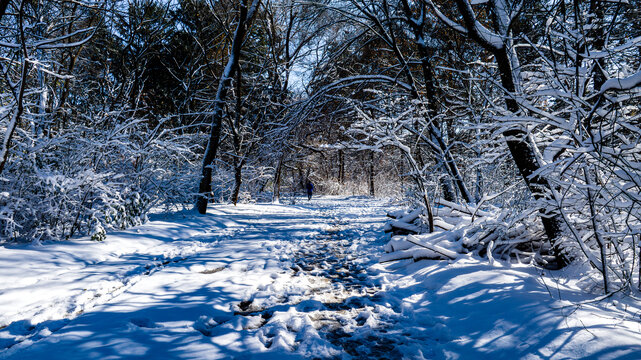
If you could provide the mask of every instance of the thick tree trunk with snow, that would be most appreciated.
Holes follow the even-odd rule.
[[[512,52],[509,25],[510,21],[507,11],[507,4],[501,0],[492,1],[490,5],[496,34],[487,28],[477,20],[476,15],[469,0],[456,0],[456,4],[464,22],[464,27],[448,19],[430,2],[432,8],[440,19],[453,29],[464,34],[494,55],[498,68],[502,85],[506,93],[505,97],[506,109],[513,114],[517,114],[521,111],[517,102],[512,96],[516,93],[518,79],[515,73],[516,54]],[[534,198],[539,199],[547,198],[552,189],[548,181],[540,175],[532,176],[539,170],[540,166],[536,157],[534,146],[529,139],[526,132],[520,128],[513,128],[503,132],[507,145],[518,169]],[[546,234],[552,245],[559,266],[564,266],[567,262],[556,242],[562,230],[560,215],[555,213],[549,214],[542,208],[541,217]]]
[[[546,199],[551,190],[551,186],[545,178],[539,175],[532,176],[539,170],[540,166],[536,157],[534,147],[524,130],[518,128],[507,130],[503,134],[513,159],[516,164],[519,171],[532,194],[535,199]],[[515,93],[516,87],[512,65],[507,48],[503,48],[493,51],[499,70],[502,84],[506,91],[510,93],[505,97],[506,107],[512,114],[517,114],[520,110],[516,101],[508,95]],[[541,209],[541,218],[546,234],[552,245],[559,266],[564,266],[567,262],[556,242],[562,231],[562,223],[559,214],[546,214],[544,209]]]
[[[233,76],[238,69],[241,52],[241,48],[246,34],[253,20],[258,7],[259,7],[261,0],[252,0],[251,6],[247,9],[247,0],[240,4],[240,12],[237,26],[232,43],[232,49],[225,68],[221,77],[216,95],[211,121],[211,130],[210,135],[203,159],[202,171],[199,186],[199,193],[196,204],[197,211],[202,214],[206,213],[208,203],[211,192],[211,186],[212,166],[218,150],[222,126],[223,108],[231,83]]]

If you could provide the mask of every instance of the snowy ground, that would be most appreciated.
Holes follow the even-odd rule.
[[[63,243],[0,247],[0,358],[25,359],[104,359],[157,358],[224,359],[351,358],[374,359],[427,358],[494,359],[641,358],[641,306],[633,298],[620,296],[598,302],[576,303],[591,299],[578,291],[578,285],[562,272],[551,273],[524,266],[488,265],[486,260],[466,256],[452,263],[440,261],[401,261],[382,265],[377,263],[388,237],[382,233],[385,212],[391,207],[383,201],[352,197],[299,201],[299,205],[214,205],[207,216],[184,213],[154,218],[146,225],[108,235],[106,242],[98,243],[83,239]]]

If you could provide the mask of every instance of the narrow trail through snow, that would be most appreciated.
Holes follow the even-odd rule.
[[[360,249],[351,245],[362,236],[358,231],[358,223],[353,224],[332,211],[328,211],[322,216],[329,219],[326,230],[313,239],[301,244],[300,252],[295,255],[294,271],[300,271],[299,276],[317,276],[328,286],[315,289],[314,293],[321,294],[324,301],[318,315],[312,318],[315,327],[319,329],[325,338],[354,358],[359,359],[401,359],[404,352],[400,350],[425,339],[412,339],[409,333],[388,332],[404,318],[396,306],[392,306],[389,297],[382,297],[380,285],[376,280],[378,273],[371,268],[373,262],[365,260],[369,254],[377,250],[370,247]],[[393,304],[399,304],[401,299],[394,299]]]
[[[381,269],[374,267],[386,238],[382,231],[388,203],[365,198],[322,198],[296,205],[269,205],[213,206],[207,217],[187,213],[157,219],[141,227],[113,234],[103,244],[80,240],[68,243],[10,249],[18,256],[37,255],[25,266],[36,270],[30,284],[20,287],[7,286],[0,296],[0,310],[8,307],[0,334],[0,358],[144,358],[161,354],[163,358],[337,358],[364,358],[394,359],[411,352],[421,355],[430,351],[424,337],[408,337],[406,332],[390,331],[398,322],[408,320],[399,299],[381,293]],[[10,304],[12,299],[23,299],[21,307]],[[23,298],[30,293],[39,295],[28,301]]]
[[[333,218],[324,234],[319,235],[317,241],[311,241],[309,245],[302,247],[303,251],[296,257],[295,271],[299,269],[309,275],[324,278],[328,282],[328,286],[324,293],[329,294],[329,301],[323,303],[322,315],[315,320],[327,339],[353,357],[367,359],[375,358],[395,359],[402,358],[402,354],[395,349],[395,341],[387,336],[385,326],[381,323],[381,319],[373,314],[377,301],[382,300],[376,294],[381,288],[368,281],[370,275],[367,270],[367,264],[360,263],[353,261],[364,254],[353,253],[349,248],[353,240],[345,232],[345,228],[350,225],[339,218]],[[355,336],[354,332],[345,331],[344,326],[349,323],[353,327],[361,327],[367,324],[373,330],[366,336]]]
[[[353,246],[359,239],[358,225],[344,219],[340,210],[323,210],[318,218],[326,224],[324,230],[310,238],[302,239],[291,256],[293,275],[292,281],[312,284],[302,297],[296,297],[293,301],[282,295],[282,302],[274,307],[282,312],[283,305],[296,307],[297,317],[308,319],[321,336],[353,358],[360,359],[400,359],[403,355],[395,346],[406,344],[412,340],[396,338],[387,333],[386,321],[390,324],[400,319],[379,314],[387,304],[377,293],[381,289],[372,280],[377,274],[368,272],[371,262],[367,258],[372,249],[361,249],[357,246]],[[268,321],[277,310],[256,308],[250,300],[239,303],[239,310],[236,314],[246,316],[259,316]],[[274,343],[273,339],[278,331],[269,330],[265,334],[265,345],[269,348]],[[367,329],[366,334],[353,330],[357,329]],[[394,310],[386,309],[389,313],[396,314]],[[289,349],[295,350],[296,341]]]
[[[434,351],[428,345],[434,344],[433,333],[428,332],[420,336],[410,333],[413,324],[405,324],[407,331],[397,331],[400,322],[410,320],[400,305],[402,300],[380,292],[380,269],[375,269],[381,246],[386,239],[382,232],[383,218],[372,221],[372,210],[384,214],[385,208],[375,208],[373,201],[359,201],[342,204],[332,203],[327,208],[321,205],[315,218],[322,230],[292,241],[282,249],[280,259],[291,264],[290,284],[305,284],[301,292],[294,291],[292,296],[291,288],[273,292],[270,296],[276,300],[268,302],[268,307],[253,299],[262,295],[259,291],[237,305],[238,310],[233,314],[250,319],[261,318],[258,322],[258,336],[267,349],[275,347],[316,358],[395,359],[403,358],[404,354],[413,353],[420,359],[425,355],[434,356]],[[328,342],[329,346],[316,354],[306,348],[311,346],[304,334],[311,329],[321,339]],[[211,337],[217,324],[207,328],[205,334]]]

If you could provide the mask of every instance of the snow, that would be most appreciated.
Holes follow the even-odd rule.
[[[601,86],[600,93],[602,94],[610,90],[630,90],[635,88],[641,85],[641,71],[624,78],[615,78],[609,79]]]
[[[320,358],[497,359],[637,358],[641,348],[640,302],[621,293],[602,300],[581,290],[579,266],[549,273],[528,265],[515,265],[458,253],[455,260],[402,260],[379,263],[386,248],[403,251],[413,245],[400,237],[391,238],[383,232],[386,211],[396,209],[389,201],[355,197],[323,197],[309,201],[298,199],[298,205],[248,204],[240,205],[211,205],[207,216],[186,212],[152,217],[149,223],[125,231],[109,233],[102,243],[83,238],[66,242],[0,246],[0,359],[113,359],[117,358],[278,359]],[[451,251],[452,236],[447,233],[415,236],[413,241],[438,243],[439,251]]]

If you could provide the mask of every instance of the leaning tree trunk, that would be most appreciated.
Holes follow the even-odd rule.
[[[200,214],[205,214],[211,191],[212,166],[219,147],[222,124],[223,108],[232,79],[235,73],[238,69],[241,52],[242,43],[260,4],[261,0],[252,0],[251,6],[247,9],[247,0],[241,3],[238,23],[232,43],[231,52],[220,79],[216,95],[211,121],[211,131],[207,146],[204,155],[198,196],[196,204],[196,208]]]
[[[427,213],[428,221],[429,233],[434,233],[434,219],[432,210],[424,180],[421,174],[421,171],[415,159],[413,158],[411,149],[407,146],[399,144],[395,146],[401,151],[407,162],[410,167],[412,174],[412,178],[415,182],[418,189]]]
[[[469,0],[456,0],[457,7],[464,21],[465,35],[494,55],[500,75],[501,84],[506,92],[504,98],[507,110],[513,114],[517,114],[521,111],[517,102],[512,96],[517,92],[518,78],[514,71],[517,60],[511,44],[509,21],[506,9],[507,4],[502,0],[495,0],[490,2],[492,9],[492,18],[497,34],[486,28],[477,20],[476,15]],[[513,128],[502,132],[513,159],[521,175],[535,199],[547,199],[553,188],[545,178],[536,172],[541,168],[535,153],[535,145],[530,141],[526,131],[521,128]],[[552,246],[559,267],[565,266],[567,261],[560,248],[558,241],[562,231],[560,214],[548,214],[541,208],[541,219],[547,236]],[[443,19],[443,14],[437,11],[437,15]],[[431,2],[432,9],[438,11],[435,6]],[[453,28],[458,31],[463,31],[455,26]],[[454,23],[449,19],[449,25]]]
[[[535,155],[534,145],[530,142],[526,132],[521,128],[506,130],[503,134],[511,154],[519,170],[534,198],[538,200],[547,198],[552,189],[548,181],[544,177],[539,174],[532,176],[541,168]],[[545,209],[540,209],[541,219],[547,236],[553,247],[553,250],[559,266],[562,267],[566,265],[567,261],[562,254],[558,243],[556,242],[561,233],[562,227],[558,214],[546,214]],[[494,52],[501,78],[501,82],[503,86],[508,93],[513,94],[516,88],[513,70],[507,48],[503,48]],[[505,97],[506,107],[510,112],[515,114],[519,112],[519,107],[517,102],[509,95]]]
[[[428,49],[422,36],[422,29],[419,37],[418,33],[416,41],[418,46],[425,83],[426,96],[428,103],[428,112],[431,123],[428,129],[433,142],[437,144],[440,151],[440,155],[445,165],[446,174],[449,174],[459,191],[461,196],[465,202],[470,203],[471,197],[456,163],[451,153],[448,145],[444,139],[436,119],[438,113],[438,109],[436,103],[437,96],[433,69],[429,61],[430,55]],[[447,186],[450,186],[448,182]]]

